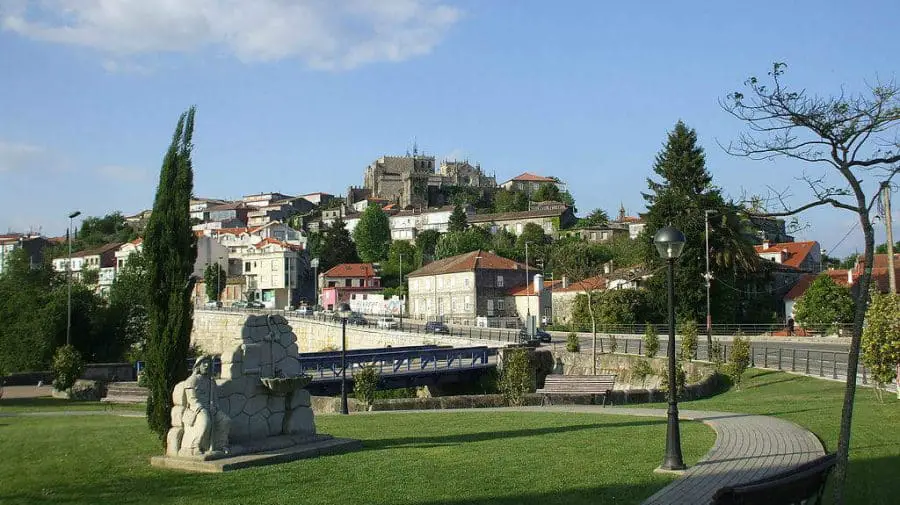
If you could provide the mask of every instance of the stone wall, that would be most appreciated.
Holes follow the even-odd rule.
[[[598,354],[598,374],[617,374],[615,390],[646,389],[658,389],[661,381],[660,375],[666,372],[668,363],[666,358],[656,358],[650,359],[634,355],[614,354]],[[555,347],[552,351],[554,363],[554,373],[568,375],[589,375],[593,373],[593,363],[590,351],[574,352],[568,352],[562,347]],[[714,367],[709,363],[693,361],[682,364],[689,382],[691,377],[702,379],[711,375]],[[638,359],[643,359],[649,363],[655,374],[646,378],[643,382],[638,378],[632,377],[631,369]]]
[[[389,345],[393,347],[424,345],[450,345],[456,347],[486,346],[491,347],[506,346],[505,342],[404,332],[347,325],[347,349],[383,348]],[[191,342],[197,344],[205,353],[220,354],[241,344],[245,323],[250,315],[245,313],[209,310],[195,310]],[[296,344],[300,353],[321,351],[326,348],[341,349],[341,323],[323,322],[301,317],[290,316],[286,318],[296,337]]]

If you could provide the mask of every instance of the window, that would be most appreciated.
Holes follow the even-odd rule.
[[[345,279],[345,287],[351,287],[352,284],[352,280],[350,279]]]
[[[604,241],[605,240],[608,238],[608,232],[604,232],[606,231],[602,232],[601,237]]]
[[[244,268],[245,272],[251,270],[251,263],[249,262],[245,262],[245,266]]]
[[[367,300],[367,294],[363,294],[362,297],[363,300]]]
[[[496,286],[499,287],[504,287],[504,279],[502,275],[498,275],[496,278]]]
[[[523,232],[523,224],[521,223],[517,223],[516,226],[516,234],[519,235]]]
[[[596,241],[597,237],[597,236],[596,232],[591,232],[590,234],[590,238],[592,241]]]
[[[464,280],[464,287],[468,288],[470,285],[470,280],[467,276]]]
[[[471,309],[471,297],[466,295],[464,300],[465,302],[464,306],[466,311],[470,311]]]
[[[497,309],[500,311],[504,311],[505,301],[501,299],[499,300],[497,300]]]

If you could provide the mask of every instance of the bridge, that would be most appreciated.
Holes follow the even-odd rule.
[[[393,348],[371,349],[357,349],[346,352],[346,361],[348,388],[352,389],[353,373],[370,366],[375,368],[379,374],[378,389],[392,389],[419,386],[441,387],[452,384],[477,382],[480,378],[496,369],[496,349],[480,346],[457,348],[434,345],[424,345]],[[334,351],[314,352],[299,355],[301,373],[312,376],[314,381],[306,388],[316,395],[330,395],[339,393],[343,369],[341,365],[341,353]]]

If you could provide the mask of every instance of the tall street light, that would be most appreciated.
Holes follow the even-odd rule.
[[[399,267],[400,271],[399,280],[400,296],[401,304],[399,314],[399,328],[402,332],[403,326],[403,311],[405,303],[404,302],[403,276],[402,251],[399,254]]]
[[[71,289],[71,267],[72,245],[72,236],[73,224],[72,220],[80,215],[81,211],[75,211],[68,216],[70,221],[67,235],[68,241],[67,277],[67,322],[66,345],[71,345],[71,314],[72,310]]]
[[[341,367],[342,371],[341,384],[341,414],[345,415],[349,413],[348,409],[348,405],[346,385],[347,381],[346,372],[346,326],[348,317],[351,315],[350,305],[345,302],[340,304],[338,310],[342,323],[342,335],[341,358]]]
[[[705,236],[706,258],[706,271],[703,276],[706,282],[707,308],[706,326],[707,340],[707,359],[710,359],[710,354],[712,347],[711,312],[710,290],[713,277],[712,273],[710,272],[709,253],[709,217],[711,214],[715,214],[716,211],[708,209],[704,211],[705,219]]]
[[[686,241],[684,234],[672,226],[668,226],[659,230],[654,237],[654,243],[661,257],[667,261],[668,267],[668,323],[669,337],[667,353],[668,361],[668,400],[666,449],[665,458],[660,468],[664,470],[682,470],[686,468],[682,456],[676,392],[677,388],[676,376],[675,341],[674,277],[674,263],[681,253]]]

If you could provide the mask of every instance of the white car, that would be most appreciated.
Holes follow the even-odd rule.
[[[221,308],[223,305],[221,301],[216,301],[212,300],[205,303],[204,306],[206,308]]]
[[[387,329],[394,329],[398,328],[397,322],[391,317],[383,317],[378,319],[377,323],[377,327]]]

